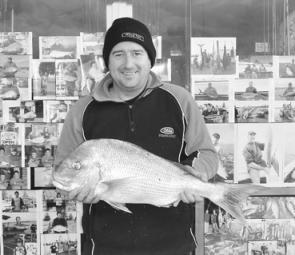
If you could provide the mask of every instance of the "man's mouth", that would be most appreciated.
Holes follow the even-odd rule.
[[[132,77],[138,72],[136,71],[134,72],[122,72],[122,74],[126,77]]]

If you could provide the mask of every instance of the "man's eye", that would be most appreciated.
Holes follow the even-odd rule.
[[[115,53],[114,56],[116,57],[120,57],[124,54],[122,53]]]

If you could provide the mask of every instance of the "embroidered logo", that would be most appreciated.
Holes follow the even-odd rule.
[[[121,34],[122,39],[123,38],[127,38],[125,37],[130,38],[131,38],[139,40],[143,42],[144,42],[144,36],[140,35],[140,34],[128,32],[125,32]]]
[[[164,127],[160,129],[159,137],[173,138],[177,137],[176,136],[174,132],[174,129],[171,127]]]

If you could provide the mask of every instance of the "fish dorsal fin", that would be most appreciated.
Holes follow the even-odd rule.
[[[132,214],[132,212],[127,208],[125,204],[117,203],[109,201],[104,201],[107,203],[111,206],[115,208],[116,209],[121,210],[128,213]]]

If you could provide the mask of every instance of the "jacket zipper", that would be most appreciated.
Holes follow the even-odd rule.
[[[128,107],[129,124],[130,131],[133,133],[135,132],[135,124],[133,110],[134,112],[133,108],[135,107],[131,104],[129,104]]]

